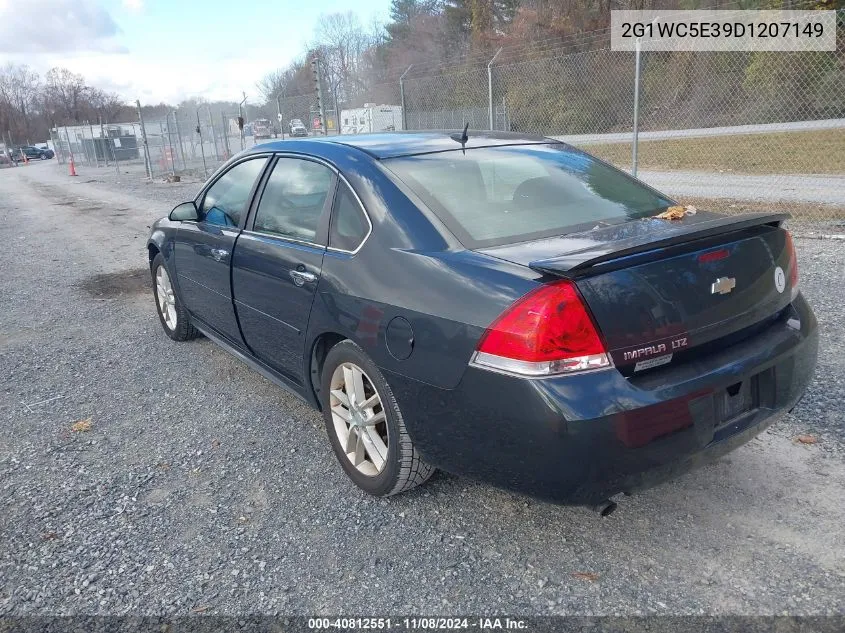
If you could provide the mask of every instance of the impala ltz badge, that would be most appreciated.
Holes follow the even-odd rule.
[[[722,295],[730,293],[736,286],[736,282],[735,278],[721,277],[711,284],[711,294],[720,294]]]
[[[774,279],[776,288],[779,293],[783,293],[785,289],[786,285],[785,273],[782,268],[779,266],[774,269]]]

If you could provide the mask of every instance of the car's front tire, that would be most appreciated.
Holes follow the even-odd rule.
[[[173,284],[162,255],[158,252],[151,263],[152,287],[158,315],[163,328],[170,338],[177,341],[184,341],[196,338],[200,332],[191,324],[189,315],[182,304]]]
[[[41,154],[40,156],[40,160],[47,160],[49,157],[45,154]]]
[[[335,453],[345,472],[356,485],[371,495],[388,496],[400,493],[424,483],[434,473],[434,468],[424,462],[414,447],[405,427],[402,415],[392,391],[378,368],[359,346],[348,339],[334,346],[328,353],[322,370],[321,403],[328,435]]]

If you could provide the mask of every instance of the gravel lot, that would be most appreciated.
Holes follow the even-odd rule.
[[[440,473],[425,487],[386,501],[365,497],[344,477],[325,436],[320,416],[205,339],[178,345],[163,335],[153,308],[144,249],[148,224],[197,190],[197,184],[145,184],[135,175],[81,168],[76,180],[52,162],[0,171],[0,291],[4,300],[0,327],[0,614],[187,614],[196,609],[219,614],[616,614],[845,614],[845,428],[841,407],[845,399],[844,279],[845,243],[829,240],[798,239],[802,288],[816,309],[822,332],[822,352],[815,382],[796,411],[759,438],[714,465],[621,502],[617,513],[603,520],[588,510],[550,505]],[[798,433],[813,433],[819,442],[808,446],[793,440]],[[73,431],[79,420],[90,420],[90,431]]]

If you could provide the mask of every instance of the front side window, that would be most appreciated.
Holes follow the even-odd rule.
[[[333,172],[327,167],[313,161],[291,158],[279,158],[267,182],[257,209],[253,230],[266,232],[301,241],[316,242],[318,229],[325,205],[334,180]]]
[[[396,174],[450,229],[470,249],[559,235],[603,221],[613,222],[653,215],[673,203],[624,173],[579,150],[560,144],[516,145],[451,151],[388,159],[382,163]]]
[[[200,211],[200,220],[213,224],[228,226],[238,226],[249,204],[250,194],[257,178],[261,173],[266,163],[266,156],[239,163],[232,167],[215,182],[206,193]]]
[[[342,179],[339,183],[333,207],[331,223],[329,234],[329,247],[352,252],[357,249],[368,234],[369,224],[360,205],[348,185]]]

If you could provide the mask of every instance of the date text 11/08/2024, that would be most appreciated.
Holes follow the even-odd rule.
[[[482,631],[505,630],[528,630],[528,624],[524,620],[505,617],[481,617],[471,618],[423,617],[389,618],[366,617],[334,618],[308,618],[308,628],[312,630],[385,630],[421,631],[436,630],[463,630],[472,629]]]

